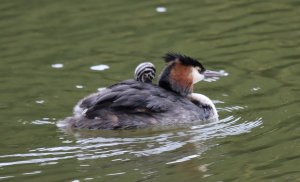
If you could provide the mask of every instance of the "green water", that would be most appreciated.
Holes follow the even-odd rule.
[[[255,0],[243,1],[225,0],[221,1],[171,0],[150,1],[132,0],[128,1],[118,0],[113,1],[45,0],[2,0],[0,6],[0,181],[81,181],[139,182],[147,181],[300,181],[300,117],[299,113],[300,69],[300,3],[296,0],[278,1],[263,1]],[[66,133],[58,129],[56,125],[57,121],[71,115],[72,109],[79,99],[101,88],[125,79],[132,78],[135,66],[144,60],[152,61],[160,71],[164,65],[160,56],[169,51],[183,53],[199,59],[210,70],[225,70],[229,75],[213,82],[202,82],[197,85],[194,92],[202,93],[214,100],[219,111],[220,121],[187,128],[168,129],[156,131],[145,130],[131,131],[113,131]],[[102,71],[93,71],[89,67],[103,64],[110,68]],[[156,7],[165,7],[167,12],[157,12]],[[55,68],[55,64],[62,64],[63,68]]]

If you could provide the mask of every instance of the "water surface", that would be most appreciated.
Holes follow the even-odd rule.
[[[120,1],[81,1],[75,0],[49,1],[16,1],[2,0],[0,7],[0,134],[0,181],[172,181],[300,181],[300,127],[299,122],[300,60],[300,4],[297,0],[281,1],[264,1],[252,0],[243,2],[230,0],[216,2],[210,1]],[[196,85],[195,91],[206,95],[215,101],[220,117],[220,121],[183,128],[168,128],[161,130],[107,131],[66,133],[56,128],[56,122],[71,114],[72,108],[80,98],[119,81],[133,77],[133,72],[136,65],[143,61],[152,61],[160,71],[163,66],[161,56],[168,51],[183,53],[199,59],[209,69],[226,71],[230,76],[211,82],[202,82]]]

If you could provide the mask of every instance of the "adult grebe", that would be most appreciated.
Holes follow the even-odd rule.
[[[150,62],[142,62],[144,63],[140,63],[136,68],[134,74],[134,79],[137,81],[148,83],[152,83],[152,80],[155,78],[156,74],[156,70],[154,65]],[[217,111],[213,103],[209,98],[204,95],[196,93],[192,93],[188,95],[187,98],[199,107],[203,107],[206,105],[211,106],[213,115],[217,115]],[[208,70],[204,70],[206,71],[202,73],[206,76],[204,77],[215,77],[226,76],[226,74],[225,73]]]
[[[67,127],[85,129],[119,129],[140,128],[157,125],[168,125],[186,123],[191,123],[202,120],[215,119],[218,115],[214,105],[210,99],[203,95],[193,93],[193,85],[204,78],[203,74],[205,70],[201,63],[194,59],[187,56],[176,54],[166,54],[165,58],[166,66],[162,72],[159,79],[158,85],[151,84],[152,79],[148,80],[134,80],[126,80],[108,87],[81,100],[74,108],[74,116],[67,118],[60,123]],[[136,73],[139,71],[136,68]]]

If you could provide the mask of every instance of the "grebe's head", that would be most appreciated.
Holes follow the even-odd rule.
[[[168,64],[162,72],[159,79],[159,86],[163,87],[164,88],[175,92],[183,96],[185,96],[193,92],[193,84],[194,84],[204,79],[204,75],[205,69],[202,64],[195,59],[192,58],[184,55],[178,54],[169,53],[164,56],[165,62]]]

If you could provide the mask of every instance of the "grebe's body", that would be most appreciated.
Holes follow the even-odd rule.
[[[74,108],[74,116],[66,118],[63,122],[66,126],[73,128],[88,129],[118,129],[141,128],[158,125],[167,125],[191,123],[203,120],[216,119],[218,115],[214,105],[210,99],[204,95],[193,93],[193,84],[204,78],[203,74],[205,70],[199,62],[189,57],[176,54],[167,54],[165,58],[167,65],[160,76],[158,86],[151,83],[155,75],[151,74],[148,68],[141,66],[144,70],[148,70],[146,77],[142,76],[135,77],[135,80],[126,80],[104,89],[81,100]],[[138,66],[134,74],[139,73]]]
[[[207,105],[207,103],[193,102],[188,99],[173,92],[152,84],[139,82],[134,80],[126,80],[105,89],[98,93],[90,95],[81,101],[80,102],[74,111],[74,116],[66,119],[66,120],[73,128],[98,129],[118,129],[141,128],[153,125],[167,125],[184,123],[188,123],[214,118],[212,117],[217,117],[214,107]]]

